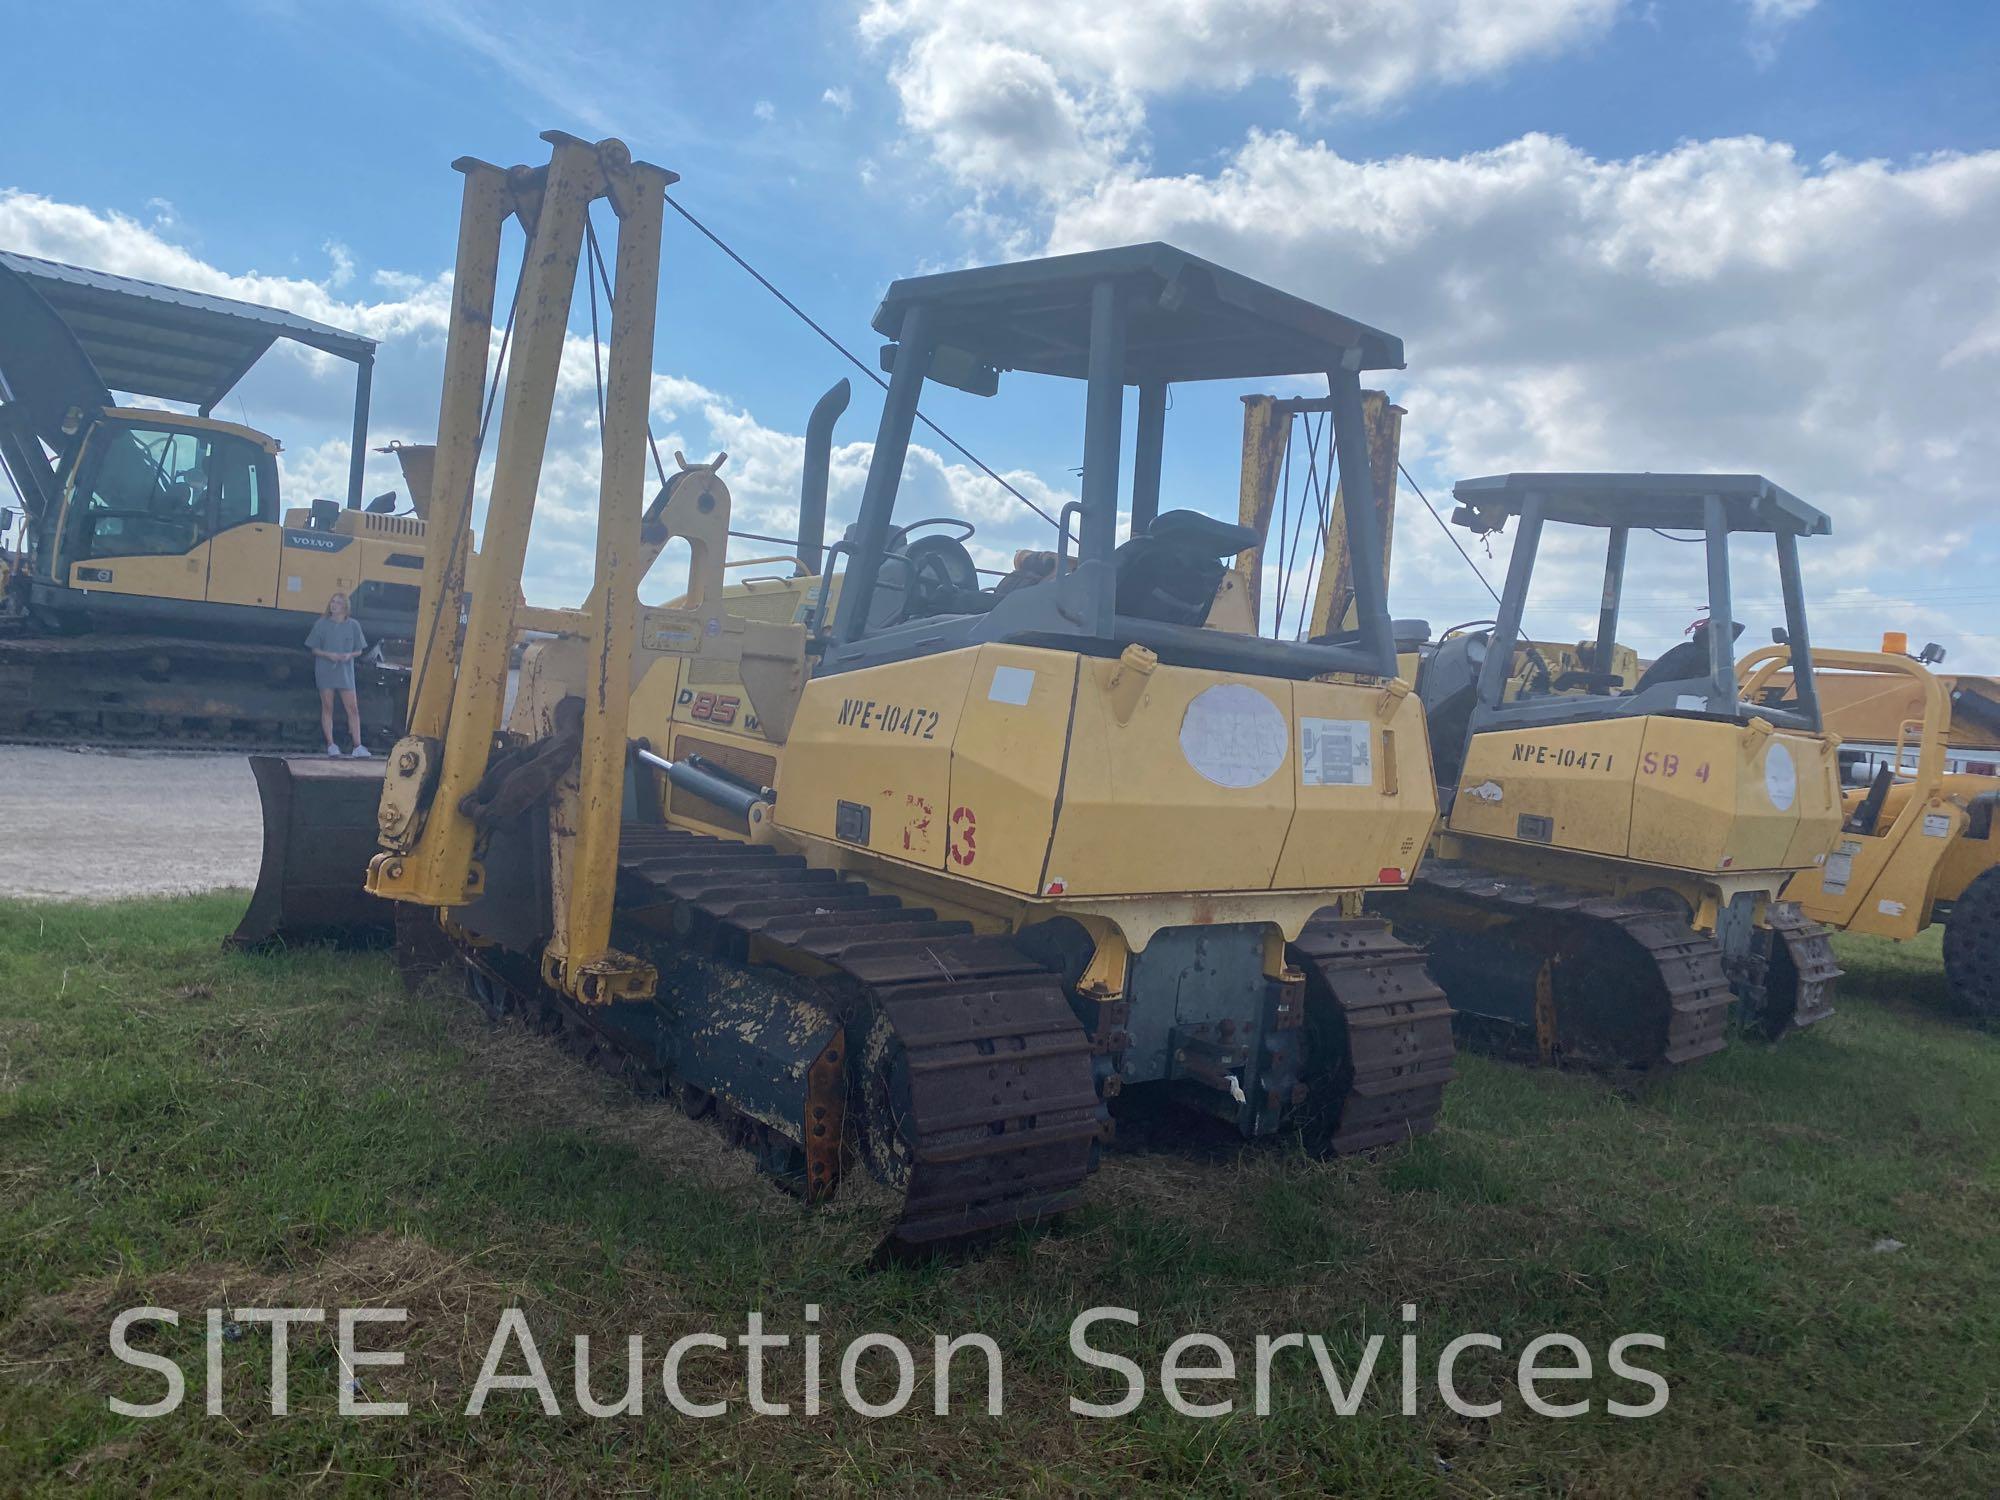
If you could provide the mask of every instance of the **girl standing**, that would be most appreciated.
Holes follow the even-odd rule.
[[[338,591],[329,598],[324,614],[314,625],[304,643],[314,656],[315,681],[321,698],[321,722],[327,756],[342,755],[334,740],[333,711],[334,697],[338,694],[347,719],[354,758],[368,758],[370,753],[362,742],[354,662],[368,647],[359,623],[350,616],[348,597]]]

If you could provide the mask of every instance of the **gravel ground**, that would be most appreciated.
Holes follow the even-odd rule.
[[[0,745],[0,898],[98,899],[253,886],[261,855],[260,815],[255,785],[245,757],[239,754],[170,754],[139,751],[80,751]]]

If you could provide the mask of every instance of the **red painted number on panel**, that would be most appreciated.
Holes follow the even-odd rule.
[[[729,726],[734,722],[740,701],[737,697],[706,692],[694,693],[690,707],[690,718]]]
[[[976,856],[976,817],[969,807],[961,805],[955,808],[951,815],[951,829],[948,850],[951,862],[961,867],[970,867]]]

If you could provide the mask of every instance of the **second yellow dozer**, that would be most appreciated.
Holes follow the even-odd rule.
[[[1429,1131],[1453,1068],[1449,1009],[1416,952],[1359,909],[1364,893],[1405,886],[1437,816],[1421,707],[1400,682],[1379,574],[1365,567],[1354,634],[1317,645],[1271,642],[1206,627],[1245,532],[1187,511],[1156,513],[1168,384],[1312,374],[1328,380],[1344,480],[1366,498],[1359,372],[1402,364],[1397,339],[1158,243],[914,278],[892,285],[875,317],[891,374],[858,519],[838,544],[837,603],[796,624],[722,586],[730,498],[714,464],[684,469],[642,519],[646,409],[665,171],[555,133],[548,166],[504,172],[469,159],[423,588],[423,638],[408,734],[389,755],[368,890],[409,912],[429,908],[485,1008],[526,1015],[643,1085],[717,1118],[775,1175],[816,1201],[859,1174],[892,1190],[894,1239],[922,1244],[1043,1218],[1075,1204],[1123,1094],[1146,1086],[1257,1137],[1296,1126],[1315,1150],[1360,1151]],[[963,538],[895,520],[896,497],[925,380],[992,395],[1005,370],[1083,383],[1083,477],[1052,566],[1033,559],[987,587]],[[583,229],[599,197],[618,217],[594,587],[580,610],[528,609],[517,595]],[[463,583],[500,232],[518,214],[529,235],[488,506],[462,635],[448,627]],[[641,574],[674,539],[689,544],[690,583],[674,606],[641,605]],[[1125,387],[1139,391],[1131,537],[1117,539]],[[1372,508],[1357,506],[1348,541],[1358,559],[1380,555]],[[502,718],[509,646],[532,630],[511,712]]]
[[[1410,891],[1374,898],[1401,937],[1420,943],[1465,1026],[1532,1041],[1540,1057],[1639,1066],[1687,1063],[1723,1047],[1732,997],[1746,1026],[1771,1037],[1829,1016],[1838,971],[1825,931],[1780,894],[1795,876],[1825,863],[1841,824],[1836,738],[1825,733],[1810,671],[1785,696],[1747,701],[1735,674],[1730,539],[1747,534],[1773,539],[1791,659],[1811,661],[1797,540],[1831,531],[1827,516],[1758,475],[1531,473],[1461,481],[1454,521],[1481,536],[1517,523],[1508,575],[1491,629],[1459,631],[1424,649],[1417,683],[1430,723],[1445,819]],[[1629,537],[1641,529],[1685,536],[1706,549],[1707,613],[1689,641],[1667,652],[1628,687],[1621,672],[1517,670],[1528,589],[1548,528],[1587,528],[1603,536],[1604,588],[1592,660],[1614,663]]]

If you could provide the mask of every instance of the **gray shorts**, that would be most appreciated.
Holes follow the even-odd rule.
[[[314,665],[316,687],[320,690],[356,690],[355,665],[353,661],[332,662],[315,656]]]

